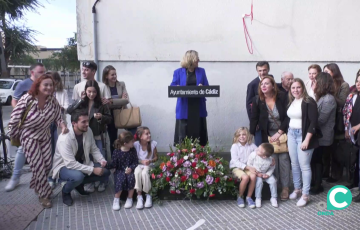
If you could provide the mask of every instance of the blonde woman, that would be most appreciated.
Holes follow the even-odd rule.
[[[207,117],[206,102],[206,98],[183,98],[179,97],[177,100],[176,111],[176,123],[174,139],[174,143],[180,143],[187,136],[188,138],[199,139],[201,145],[206,145],[208,140],[206,118]],[[188,50],[185,54],[181,62],[181,68],[174,71],[173,79],[170,86],[207,86],[209,85],[204,68],[198,67],[199,57],[197,52],[193,50]]]

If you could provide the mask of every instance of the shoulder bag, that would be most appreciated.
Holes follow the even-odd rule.
[[[22,125],[30,109],[33,102],[32,100],[31,102],[27,107],[21,119],[21,120],[18,125],[18,128],[19,130]],[[13,137],[10,137],[10,141],[12,146],[18,147],[22,144],[20,142],[19,135],[17,135]]]
[[[286,153],[290,151],[288,151],[287,140],[288,140],[287,135],[286,133],[283,133],[279,138],[277,142],[271,142],[271,138],[269,135],[268,139],[269,143],[273,145],[274,149],[274,153]],[[277,122],[274,116],[273,115],[272,110],[271,112],[268,108],[268,111],[270,115],[274,121],[275,123],[278,127],[278,129],[280,129],[280,125]]]
[[[131,103],[130,104],[131,108],[117,109],[113,110],[114,115],[114,119],[115,127],[118,129],[122,129],[135,128],[139,126],[141,126],[142,122],[140,112],[140,108],[138,107],[133,107]]]

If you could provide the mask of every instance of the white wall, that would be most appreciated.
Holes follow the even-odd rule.
[[[118,79],[125,82],[132,103],[137,106],[140,106],[143,124],[151,129],[154,140],[158,141],[158,149],[163,152],[169,150],[169,144],[173,143],[173,139],[175,124],[175,111],[176,99],[171,98],[167,98],[167,88],[172,80],[173,72],[179,66],[179,62],[101,62],[99,67],[102,69],[107,65],[111,64],[117,69]],[[205,68],[210,85],[220,85],[221,89],[221,98],[208,98],[207,103],[208,119],[207,117],[208,127],[209,141],[213,147],[217,146],[225,151],[229,151],[234,131],[241,126],[248,126],[249,124],[245,106],[246,88],[247,84],[257,76],[255,69],[256,62],[238,62],[234,63],[212,62],[201,62],[200,66]],[[296,77],[308,80],[307,67],[313,63],[276,62],[274,63],[270,62],[271,69],[270,73],[274,75],[276,81],[280,83],[280,76],[283,71],[292,71]],[[360,68],[360,64],[348,63],[338,63],[346,80],[350,85],[354,85],[356,72]],[[318,63],[322,66],[327,63]]]
[[[169,60],[174,61],[179,59],[186,50],[193,49],[199,51],[201,60],[205,61],[252,61],[265,59],[269,61],[360,61],[360,55],[360,28],[358,24],[360,20],[360,0],[348,0],[344,1],[336,0],[254,0],[254,18],[252,26],[247,18],[248,29],[254,44],[254,55],[249,54],[246,45],[242,22],[242,15],[250,13],[251,0],[184,0],[180,1],[158,0],[107,0],[97,3],[99,55],[99,60],[138,60],[150,61]],[[88,60],[93,59],[92,37],[92,20],[91,7],[95,0],[77,0],[79,55],[80,60]]]
[[[221,86],[221,97],[207,99],[209,140],[212,146],[223,147],[225,152],[229,150],[233,133],[240,126],[248,126],[249,122],[247,116],[245,104],[246,87],[249,82],[257,76],[255,69],[256,61],[263,60],[270,61],[271,72],[279,83],[282,71],[291,71],[298,77],[307,79],[307,67],[314,62],[323,65],[331,61],[337,61],[346,80],[352,85],[357,71],[360,67],[360,45],[359,41],[360,31],[358,24],[360,20],[360,1],[354,0],[341,1],[337,0],[303,0],[299,1],[293,0],[254,0],[254,20],[252,25],[247,21],[250,34],[254,44],[254,55],[249,54],[245,43],[241,15],[250,12],[251,0],[185,0],[179,1],[157,0],[144,1],[136,0],[107,0],[98,2],[97,11],[99,32],[98,39],[99,71],[109,64],[117,68],[118,80],[125,81],[132,103],[141,107],[143,125],[149,126],[153,135],[153,139],[159,142],[158,151],[167,151],[172,143],[175,124],[175,107],[176,99],[167,99],[167,87],[172,79],[173,71],[179,67],[179,61],[186,50],[193,49],[198,51],[201,59],[200,66],[205,68],[210,84]],[[77,0],[78,40],[79,60],[93,60],[93,36],[91,8],[95,0]]]

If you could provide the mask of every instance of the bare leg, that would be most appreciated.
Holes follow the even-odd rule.
[[[132,198],[131,199],[133,198],[134,189],[130,190],[128,192],[128,198]]]
[[[256,175],[252,173],[249,177],[250,177],[250,181],[248,191],[247,197],[251,197],[254,191],[256,183]]]
[[[115,194],[115,198],[120,198],[121,194],[122,191],[119,191],[119,192]],[[132,189],[132,191],[133,191],[133,190]]]
[[[248,183],[250,178],[249,177],[249,176],[245,174],[243,175],[242,175],[240,184],[239,185],[239,196],[242,197]]]

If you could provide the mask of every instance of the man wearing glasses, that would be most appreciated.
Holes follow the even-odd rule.
[[[82,75],[85,80],[86,81],[82,81],[74,86],[73,94],[72,98],[74,101],[80,99],[83,93],[84,95],[85,91],[84,91],[87,80],[95,80],[95,74],[97,70],[97,66],[95,62],[92,61],[82,62]],[[103,104],[107,104],[110,103],[110,99],[111,97],[110,93],[105,84],[101,82],[97,82],[99,86],[100,90],[100,95],[102,99]]]

